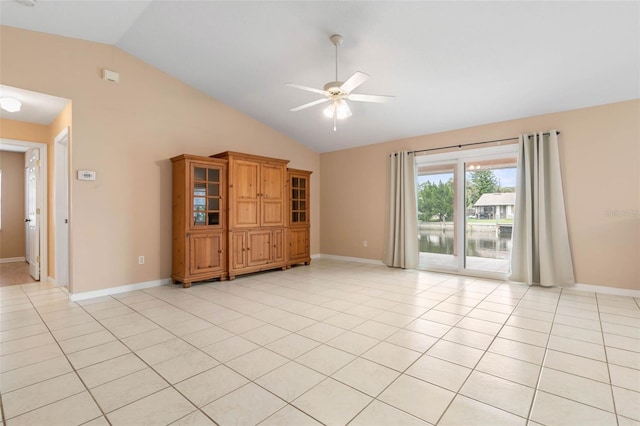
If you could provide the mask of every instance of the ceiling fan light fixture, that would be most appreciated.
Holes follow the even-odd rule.
[[[20,111],[22,104],[20,101],[14,98],[8,97],[4,97],[6,98],[0,98],[0,108],[8,112],[16,112]]]
[[[329,118],[333,118],[334,112],[336,108],[335,103],[331,102],[327,107],[323,109],[323,113],[325,117]]]
[[[333,118],[335,113],[337,119],[344,119],[352,116],[352,113],[347,103],[343,100],[338,100],[333,102],[323,110],[323,114],[328,118]]]
[[[352,116],[351,110],[350,109],[348,105],[344,100],[341,100],[335,103],[337,112],[337,118],[340,119],[344,119],[349,117]]]

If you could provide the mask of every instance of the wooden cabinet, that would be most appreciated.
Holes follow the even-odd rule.
[[[236,230],[230,232],[231,261],[229,267],[229,277],[232,279],[236,275],[281,267],[285,266],[284,228],[262,228],[253,230]]]
[[[229,202],[228,206],[229,222],[229,237],[228,242],[231,255],[228,273],[230,279],[234,279],[236,275],[277,268],[286,268],[286,246],[285,239],[287,235],[285,231],[287,204],[286,185],[287,171],[286,166],[289,161],[278,159],[251,155],[228,151],[212,157],[228,160],[228,186]]]
[[[230,229],[245,228],[253,228],[267,226],[285,226],[285,178],[287,161],[227,152],[220,155],[229,160],[229,199]]]
[[[188,234],[190,256],[188,257],[189,261],[189,274],[195,277],[205,274],[213,274],[218,277],[220,272],[226,270],[225,265],[224,247],[226,238],[222,232],[216,232],[214,233],[196,233]]]
[[[310,212],[309,197],[311,172],[297,169],[287,169],[288,160],[251,155],[228,151],[208,157],[185,154],[172,158],[173,176],[172,279],[189,288],[192,282],[216,279],[233,279],[238,275],[278,268],[285,269],[293,264],[310,262]]]
[[[216,278],[225,279],[227,275],[226,240],[226,214],[227,164],[226,160],[190,155],[181,155],[171,159],[173,165],[172,212],[173,217],[172,236],[172,279],[176,282],[182,282],[184,287],[190,287],[191,282]]]
[[[287,232],[288,247],[287,256],[287,265],[290,266],[294,264],[301,263],[309,264],[311,259],[310,254],[310,180],[311,171],[292,169],[287,169],[287,194],[288,214],[287,223],[288,227]]]
[[[310,262],[310,248],[309,227],[293,227],[288,229],[288,239],[289,243],[288,258],[288,264],[290,265],[303,262],[307,264]]]

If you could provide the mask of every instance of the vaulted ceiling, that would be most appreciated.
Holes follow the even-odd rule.
[[[640,2],[623,2],[586,2],[427,1],[421,2],[379,1],[364,2],[334,1],[74,1],[36,0],[35,7],[25,7],[12,0],[0,1],[0,23],[4,25],[112,44],[184,82],[278,130],[318,152],[324,152],[458,128],[626,100],[640,98]],[[335,32],[345,37],[338,54],[339,79],[343,80],[358,70],[371,75],[355,92],[396,96],[391,104],[350,103],[353,116],[339,122],[337,132],[318,106],[292,113],[288,109],[318,99],[318,95],[284,86],[288,82],[320,88],[335,77],[335,49],[328,37]]]

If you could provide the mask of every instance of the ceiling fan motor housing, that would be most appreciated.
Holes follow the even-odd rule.
[[[347,95],[347,93],[342,91],[340,88],[342,86],[343,82],[339,81],[334,81],[328,83],[323,86],[324,90],[328,92],[333,96],[340,95]]]

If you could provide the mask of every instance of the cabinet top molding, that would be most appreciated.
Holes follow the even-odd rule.
[[[184,159],[189,160],[194,160],[201,161],[210,162],[214,161],[220,163],[225,163],[229,162],[225,159],[221,158],[215,158],[204,156],[195,155],[187,154],[183,154],[171,158],[170,161],[175,162],[180,161]]]
[[[249,154],[230,151],[227,151],[209,156],[215,158],[228,158],[232,157],[235,158],[246,159],[254,161],[259,161],[271,163],[284,164],[288,164],[289,160],[267,157]]]

